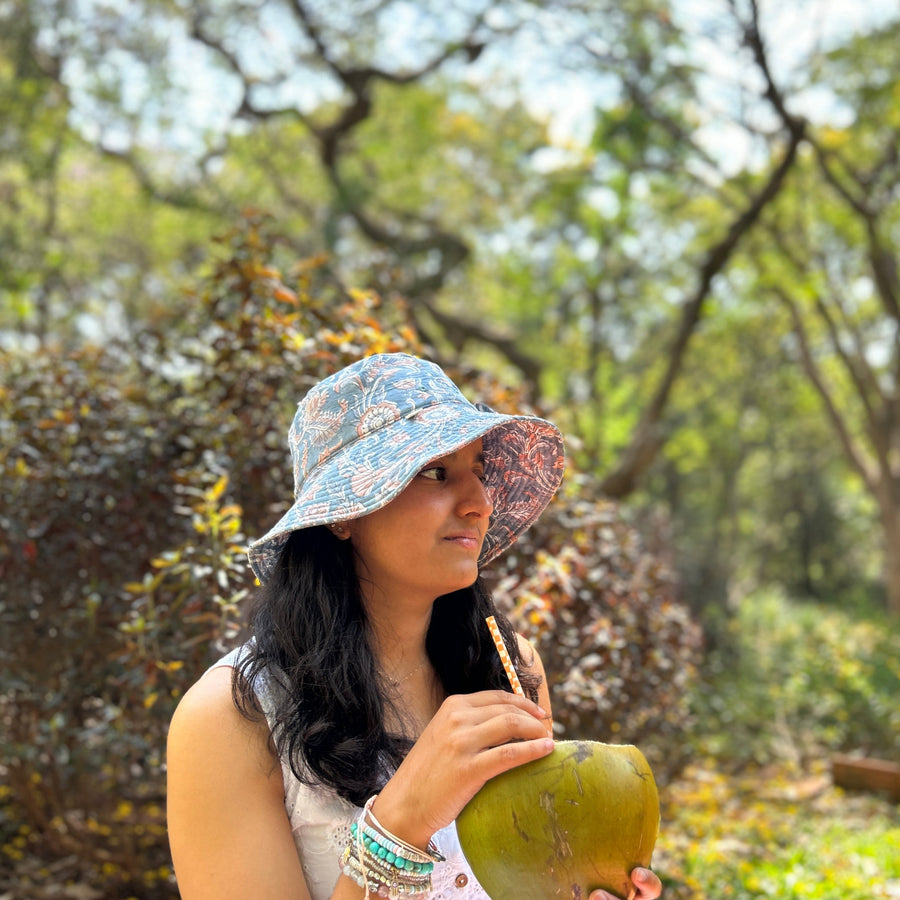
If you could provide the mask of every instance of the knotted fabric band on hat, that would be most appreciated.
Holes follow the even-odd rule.
[[[504,550],[537,519],[559,486],[565,465],[562,436],[555,426],[539,417],[503,415],[472,404],[437,365],[408,354],[376,354],[348,366],[314,386],[300,402],[288,435],[294,474],[294,504],[268,533],[249,546],[250,566],[262,583],[267,580],[288,537],[294,530],[358,518],[376,510],[393,500],[427,464],[482,437],[486,487],[494,507],[479,561],[481,566]]]

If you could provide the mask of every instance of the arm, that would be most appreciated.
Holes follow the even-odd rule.
[[[170,727],[167,756],[168,835],[182,900],[237,900],[252,897],[268,900],[310,900],[285,809],[281,766],[269,748],[269,733],[266,721],[250,722],[237,711],[231,697],[231,669],[223,666],[208,673],[187,692],[177,708]],[[342,876],[333,895],[336,900],[358,900],[363,893],[354,883]]]

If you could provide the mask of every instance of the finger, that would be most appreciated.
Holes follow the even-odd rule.
[[[524,722],[539,724],[544,735],[546,735],[546,720],[539,715],[540,708],[533,703],[529,708],[516,702],[490,702],[491,698],[482,696],[473,702],[472,698],[477,695],[456,695],[447,699],[429,726],[430,730],[439,732],[447,729],[459,736],[493,721],[512,723],[517,719],[522,721],[515,726],[520,729]],[[499,744],[516,737],[538,737],[538,732],[523,732],[511,729],[507,736],[494,734],[494,739],[479,743],[474,749],[480,749],[491,744]],[[473,733],[469,739],[476,740]],[[501,698],[503,692],[497,692]]]
[[[453,700],[457,698],[464,699],[474,708],[496,705],[513,706],[537,718],[545,718],[550,714],[525,696],[501,690],[486,690],[470,694],[454,696],[448,699]]]
[[[476,741],[479,750],[496,747],[514,741],[524,741],[548,737],[544,723],[517,710],[512,711],[507,707],[494,708],[494,715],[486,716],[472,731],[471,737]]]
[[[446,709],[446,723],[452,727],[478,727],[488,723],[500,724],[505,723],[512,728],[520,728],[530,726],[538,726],[546,736],[546,719],[538,717],[530,711],[511,704],[504,704],[500,703],[471,707],[453,707]],[[518,733],[510,736],[523,736]],[[535,736],[540,732],[534,732]]]
[[[542,722],[522,712],[507,708],[487,707],[480,711],[472,711],[466,716],[450,716],[430,736],[444,746],[448,755],[460,759],[509,744],[547,738],[552,749],[552,740]]]
[[[486,749],[477,754],[472,764],[477,771],[478,780],[482,783],[495,776],[517,767],[544,757],[551,753],[554,747],[554,741],[546,737],[504,744]]]
[[[635,897],[639,900],[652,900],[660,895],[662,891],[662,884],[659,878],[655,873],[648,869],[643,867],[638,867],[631,871],[631,878],[633,883],[636,887]]]

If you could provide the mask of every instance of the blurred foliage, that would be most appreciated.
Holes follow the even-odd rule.
[[[704,665],[706,688],[695,692],[692,706],[698,722],[704,722],[704,730],[698,731],[698,753],[741,762],[762,764],[775,757],[802,766],[831,752],[855,752],[888,759],[900,759],[900,633],[885,613],[865,607],[840,611],[820,604],[792,602],[779,592],[768,592],[743,599],[729,623],[731,638],[726,647],[710,653]]]
[[[207,276],[170,310],[183,327],[174,331],[158,318],[128,345],[113,343],[68,354],[49,351],[3,357],[0,397],[0,580],[0,747],[8,786],[0,813],[0,839],[6,860],[24,865],[30,858],[69,860],[57,876],[79,877],[112,896],[169,897],[173,889],[163,825],[165,731],[181,694],[217,655],[240,639],[242,601],[254,585],[244,558],[245,534],[260,534],[290,502],[291,478],[284,438],[295,403],[310,383],[372,351],[423,351],[399,301],[386,308],[371,292],[342,290],[322,257],[291,263],[289,276],[275,263],[286,250],[266,215],[250,211],[223,239]],[[672,597],[671,576],[640,545],[613,505],[590,499],[590,482],[572,473],[570,487],[548,514],[546,523],[502,563],[500,595],[521,597],[512,614],[544,649],[549,678],[558,696],[560,724],[570,731],[620,738],[675,738],[687,714],[677,697],[692,672],[697,631]],[[515,406],[521,396],[486,376],[455,371],[471,391],[499,406]],[[565,649],[555,652],[545,637],[550,626]],[[597,716],[587,715],[602,690]]]
[[[771,593],[747,597],[735,612],[730,650],[710,653],[690,691],[694,751],[691,764],[662,791],[662,827],[654,863],[666,882],[664,896],[676,900],[700,897],[756,898],[789,897],[810,900],[866,900],[900,896],[900,821],[897,804],[886,797],[842,790],[832,785],[827,757],[836,750],[896,760],[900,751],[900,665],[900,636],[882,612],[864,607],[844,611]]]
[[[565,737],[638,744],[644,752],[661,784],[678,771],[685,761],[682,737],[688,717],[687,694],[699,658],[700,634],[685,605],[676,599],[674,575],[658,555],[649,551],[617,505],[598,497],[593,479],[571,473],[564,490],[521,541],[494,565],[493,577],[498,577],[496,597],[510,612],[519,629],[534,642],[546,667],[558,732]]]
[[[227,2],[202,6],[145,1],[84,6],[53,0],[0,2],[0,107],[6,127],[0,142],[0,346],[80,349],[85,340],[167,341],[209,330],[172,289],[194,270],[209,240],[251,203],[271,211],[279,223],[285,259],[307,258],[326,247],[328,274],[391,298],[401,292],[421,338],[447,359],[465,358],[556,408],[580,470],[598,473],[615,468],[667,366],[680,317],[699,281],[707,258],[784,153],[784,134],[749,46],[755,10],[787,108],[809,116],[807,135],[783,189],[714,281],[653,439],[663,448],[628,505],[669,517],[685,597],[695,611],[715,612],[727,594],[770,583],[824,599],[856,594],[885,598],[882,559],[896,557],[896,456],[867,447],[873,434],[888,448],[895,445],[896,317],[878,297],[896,298],[897,166],[897,16],[889,11],[815,44],[798,32],[798,65],[783,64],[776,13],[753,4],[709,3],[688,18],[668,1],[498,3],[486,14],[420,1],[415,28],[396,28],[401,3]],[[855,474],[797,354],[797,340],[776,289],[791,295],[848,433],[883,469],[880,488]],[[860,397],[842,354],[884,394]],[[232,498],[256,522],[258,484]],[[826,3],[812,0],[807,23],[824,14]],[[301,10],[324,43],[309,41]],[[553,103],[563,83],[573,103]],[[703,53],[713,33],[718,51]]]

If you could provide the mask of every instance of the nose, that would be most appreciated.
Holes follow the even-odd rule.
[[[466,479],[463,491],[462,490],[459,506],[460,515],[464,517],[487,518],[492,514],[494,507],[493,501],[485,483],[475,473],[471,473]]]

